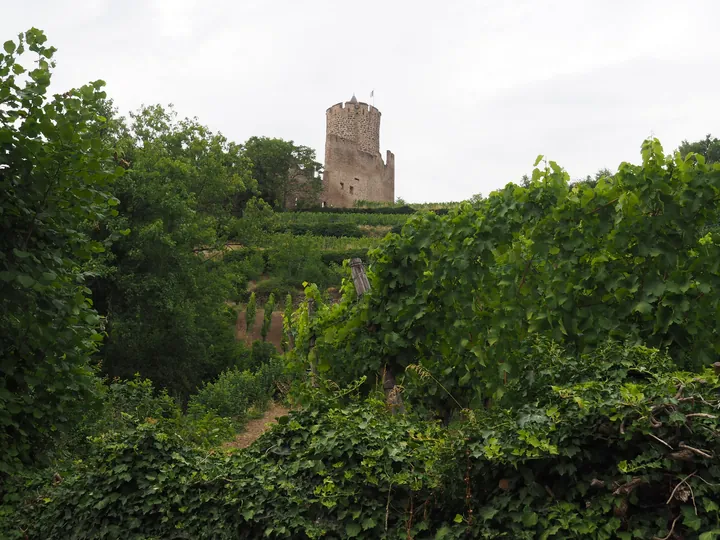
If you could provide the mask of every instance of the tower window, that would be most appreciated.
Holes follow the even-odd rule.
[[[350,186],[349,190],[351,194],[354,192],[354,187],[352,186]]]
[[[357,177],[354,178],[355,181],[359,181],[360,179]]]
[[[340,182],[340,186],[341,190],[344,190],[344,183],[342,182]]]

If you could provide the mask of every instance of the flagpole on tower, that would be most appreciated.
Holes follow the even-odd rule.
[[[374,89],[373,89],[370,96],[372,101],[372,105],[374,108]]]

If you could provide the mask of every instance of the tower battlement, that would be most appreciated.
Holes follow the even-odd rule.
[[[394,155],[388,150],[386,163],[380,153],[379,139],[381,112],[373,106],[359,101],[353,96],[350,101],[335,104],[326,110],[326,141],[325,164],[323,178],[325,203],[334,206],[352,206],[355,200],[366,200],[382,202],[394,202]]]
[[[351,100],[344,103],[339,103],[327,109],[326,113],[327,123],[327,135],[335,135],[344,139],[356,142],[362,151],[370,153],[379,153],[379,135],[381,114],[378,109],[366,103]]]

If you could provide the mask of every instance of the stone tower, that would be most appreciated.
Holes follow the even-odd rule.
[[[388,149],[385,162],[379,150],[379,136],[381,113],[374,107],[358,101],[354,95],[350,101],[334,105],[326,110],[326,143],[322,201],[324,206],[352,207],[357,200],[364,200],[380,202],[394,202],[394,156]]]

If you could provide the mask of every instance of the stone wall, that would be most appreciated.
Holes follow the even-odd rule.
[[[388,150],[385,163],[379,151],[379,134],[381,113],[375,108],[365,103],[356,103],[348,102],[334,105],[327,110],[327,129],[322,201],[325,205],[340,207],[352,207],[357,200],[366,200],[382,202],[394,202],[394,155]]]
[[[383,201],[394,202],[394,155],[388,151],[388,163],[384,162],[379,152],[374,154],[359,151],[356,143],[333,135],[328,135],[326,144],[325,169],[323,176],[324,192],[322,196],[324,203],[329,206],[344,207],[352,207],[357,200]]]
[[[365,103],[360,102],[355,104],[349,102],[337,104],[329,108],[326,113],[327,124],[326,135],[333,135],[356,142],[361,150],[370,153],[379,153],[379,134],[381,114],[379,110]]]

